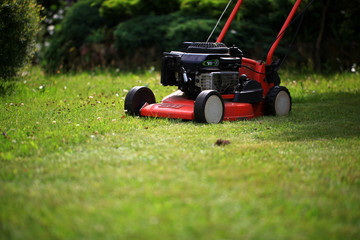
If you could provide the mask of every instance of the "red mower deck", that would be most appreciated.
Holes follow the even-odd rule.
[[[189,120],[195,120],[194,114],[194,110],[195,100],[188,99],[182,96],[182,92],[175,92],[180,95],[176,95],[169,96],[163,99],[161,103],[155,104],[145,104],[140,111],[140,116],[154,117]],[[223,120],[228,121],[234,121],[254,118],[262,115],[262,103],[255,104],[243,103],[236,103],[229,100],[224,100],[224,104],[225,110]],[[230,96],[224,96],[233,99],[233,96],[229,95]]]

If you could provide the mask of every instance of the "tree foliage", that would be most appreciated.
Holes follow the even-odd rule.
[[[120,66],[124,61],[129,62],[132,56],[144,56],[143,61],[137,61],[135,65],[145,63],[151,58],[159,60],[162,51],[181,50],[181,43],[185,41],[205,41],[229,0],[156,0],[152,1],[140,0],[81,0],[69,9],[62,23],[58,26],[46,55],[47,67],[48,71],[55,71],[60,65],[70,69],[92,67],[96,65],[107,66]],[[306,13],[300,30],[290,52],[291,57],[289,62],[301,66],[309,67],[319,70],[337,70],[348,68],[354,63],[360,64],[359,46],[360,38],[358,20],[360,20],[359,1],[344,0],[343,2],[333,2],[329,0],[317,0],[311,5]],[[234,44],[241,48],[247,57],[261,59],[273,42],[281,27],[294,4],[294,0],[254,0],[244,1],[223,42],[229,45]],[[280,58],[284,57],[296,31],[300,18],[289,27],[275,54]],[[210,41],[215,41],[220,31],[236,2],[234,0]],[[299,12],[312,0],[304,0],[300,6]]]
[[[81,66],[81,63],[77,62],[83,55],[84,51],[81,51],[81,47],[91,42],[100,41],[102,40],[98,37],[100,29],[103,25],[102,20],[99,14],[100,1],[85,0],[84,1],[80,1],[72,6],[67,13],[65,18],[58,27],[53,37],[49,48],[45,51],[46,69],[54,72],[60,68],[69,69],[75,69]],[[103,36],[101,33],[100,35],[101,39]]]
[[[3,0],[0,6],[0,31],[1,35],[0,42],[0,81],[6,81],[16,76],[19,71],[30,62],[35,50],[35,38],[40,28],[39,24],[41,20],[39,14],[40,9],[35,0],[22,1],[18,0]]]
[[[189,15],[200,15],[209,17],[215,19],[219,17],[222,12],[222,11],[227,4],[229,0],[204,0],[200,1],[196,0],[182,0],[181,3],[180,9],[182,13],[182,14]]]
[[[135,17],[139,15],[161,15],[171,13],[178,10],[179,6],[179,0],[170,0],[166,1],[160,0],[154,0],[150,1],[142,0],[105,0],[102,4],[100,10],[100,14],[103,19],[110,25],[115,25],[122,21]]]

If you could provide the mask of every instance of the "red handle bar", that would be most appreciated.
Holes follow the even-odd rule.
[[[266,64],[270,65],[271,63],[273,54],[277,47],[284,34],[286,28],[287,28],[291,21],[300,4],[302,0],[297,0],[287,18],[280,31],[275,42],[274,42],[267,55]],[[228,19],[219,36],[216,42],[221,42],[223,39],[227,31],[237,12],[243,0],[238,0],[237,3]]]

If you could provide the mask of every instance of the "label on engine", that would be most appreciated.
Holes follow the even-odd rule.
[[[208,67],[215,66],[219,66],[219,60],[217,59],[210,59],[212,60],[207,60],[202,63],[203,66]]]

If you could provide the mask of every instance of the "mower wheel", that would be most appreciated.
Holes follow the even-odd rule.
[[[205,90],[200,93],[197,97],[194,106],[194,117],[196,122],[205,123],[219,123],[223,121],[225,110],[224,101],[221,95],[217,91],[213,90]]]
[[[291,111],[292,101],[290,94],[287,88],[282,86],[276,86],[272,88],[271,88],[267,95],[265,99],[264,106],[264,111],[265,115],[277,115],[281,116],[286,115]]]
[[[126,96],[124,105],[125,113],[129,115],[134,115],[138,116],[140,115],[140,111],[141,109],[146,103],[151,104],[156,102],[155,97],[153,93],[149,88],[142,86],[136,86],[138,87],[133,87],[128,93]]]

